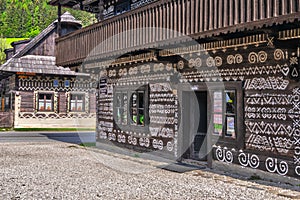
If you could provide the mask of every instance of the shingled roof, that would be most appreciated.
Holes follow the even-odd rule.
[[[50,56],[27,55],[20,58],[16,58],[14,57],[10,59],[0,67],[0,71],[7,72],[12,72],[14,73],[19,72],[23,72],[41,74],[61,75],[68,76],[89,76],[89,74],[82,73],[78,73],[73,71],[68,68],[61,67],[57,67],[55,64],[55,57],[51,56]]]

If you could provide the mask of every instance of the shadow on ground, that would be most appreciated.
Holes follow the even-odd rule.
[[[46,133],[40,133],[40,135],[45,136],[49,139],[67,143],[78,144],[88,146],[95,146],[96,141],[95,138],[95,132],[65,132],[61,133],[53,132],[48,132]]]

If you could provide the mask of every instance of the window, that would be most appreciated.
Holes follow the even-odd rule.
[[[53,93],[41,93],[39,94],[38,95],[38,111],[53,111]]]
[[[148,97],[147,99],[148,93],[148,88],[147,86],[143,86],[135,90],[130,90],[123,88],[119,88],[115,90],[114,97],[114,120],[116,125],[120,127],[123,126],[128,126],[128,127],[132,126],[144,128],[149,122],[148,115]]]
[[[144,126],[145,124],[145,112],[144,95],[144,91],[136,91],[131,95],[130,104],[130,111],[131,122],[132,124]]]
[[[84,101],[85,97],[85,95],[83,94],[70,94],[70,111],[75,112],[83,112],[85,109]]]
[[[127,92],[117,92],[116,95],[116,102],[115,106],[116,112],[116,117],[115,119],[117,124],[127,125]]]
[[[236,91],[234,90],[227,90],[223,91],[219,90],[221,91],[214,91],[213,94],[213,119],[214,129],[213,133],[222,137],[236,139],[236,107]]]

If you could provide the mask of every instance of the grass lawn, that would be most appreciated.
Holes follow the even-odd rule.
[[[11,43],[14,42],[22,40],[29,39],[27,38],[0,38],[0,43],[3,43],[4,41],[5,48],[11,48],[11,46],[12,48]]]
[[[12,130],[19,131],[95,131],[95,128],[15,128]]]

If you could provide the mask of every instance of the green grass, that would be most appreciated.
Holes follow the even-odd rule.
[[[13,129],[11,128],[0,128],[0,132],[11,131]]]
[[[133,157],[138,158],[140,157],[139,154],[134,154]]]
[[[95,131],[95,129],[93,128],[14,128],[15,131]]]
[[[262,180],[261,177],[255,174],[251,176],[248,180]]]
[[[78,144],[81,146],[88,147],[92,147],[96,146],[96,143],[94,142],[86,142],[88,143],[84,143]]]
[[[22,40],[25,40],[29,38],[0,38],[0,42],[1,44],[4,40],[5,44],[5,48],[11,48],[11,46],[12,48],[11,43],[14,42]]]

